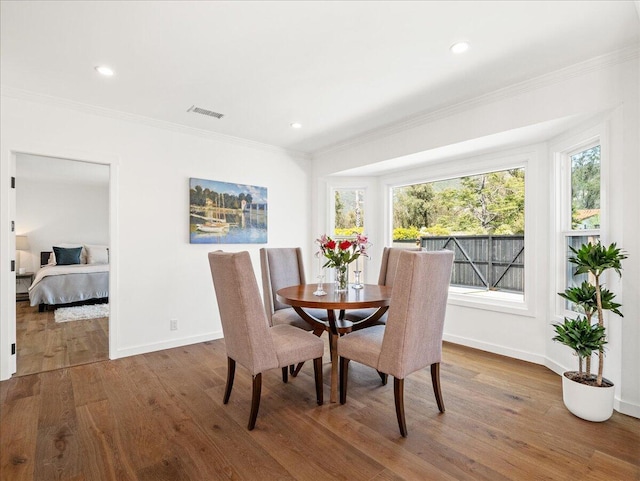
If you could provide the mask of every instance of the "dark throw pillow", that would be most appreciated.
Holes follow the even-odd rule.
[[[82,247],[73,248],[69,248],[55,247],[54,245],[53,249],[55,254],[56,261],[56,265],[67,265],[80,264],[81,262],[80,258],[81,256]]]

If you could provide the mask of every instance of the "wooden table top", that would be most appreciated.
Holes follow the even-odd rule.
[[[325,309],[334,309],[343,310],[381,307],[388,306],[390,302],[392,287],[374,284],[365,284],[362,289],[353,289],[350,284],[346,292],[336,292],[334,283],[324,283],[323,288],[327,293],[322,296],[317,296],[313,293],[317,290],[317,284],[308,284],[286,287],[279,290],[276,293],[278,300],[289,305],[296,307],[301,307]]]

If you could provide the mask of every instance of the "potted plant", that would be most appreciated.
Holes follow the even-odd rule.
[[[563,400],[566,406],[573,414],[586,420],[600,422],[609,419],[613,412],[614,384],[603,377],[604,357],[604,348],[606,344],[606,330],[604,324],[604,311],[610,311],[622,317],[622,313],[618,309],[622,305],[614,301],[615,295],[602,285],[602,275],[611,269],[621,276],[621,261],[628,256],[613,243],[607,247],[597,243],[585,243],[578,249],[570,248],[573,254],[568,261],[577,266],[574,275],[588,274],[590,278],[579,286],[567,288],[564,293],[557,293],[563,298],[575,304],[585,317],[579,316],[575,319],[565,318],[564,322],[554,324],[556,336],[552,339],[572,348],[579,361],[579,370],[566,372],[563,376]],[[591,374],[591,356],[594,351],[598,353],[598,366],[597,375]],[[597,313],[597,323],[593,318]],[[582,361],[586,361],[584,371]]]

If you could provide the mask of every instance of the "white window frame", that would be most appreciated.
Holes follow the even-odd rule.
[[[525,289],[523,295],[512,294],[490,291],[480,291],[452,286],[449,291],[449,304],[507,313],[530,317],[535,317],[536,304],[534,300],[536,271],[534,267],[533,242],[534,211],[531,198],[532,186],[536,184],[539,173],[535,165],[542,149],[538,146],[527,147],[478,156],[449,160],[411,171],[383,177],[381,181],[384,201],[385,223],[384,227],[385,245],[392,245],[393,212],[392,207],[392,189],[412,184],[429,183],[450,179],[518,168],[525,169],[525,258],[524,263]]]
[[[363,178],[336,177],[326,179],[326,191],[328,210],[326,214],[326,227],[323,232],[330,237],[334,238],[335,218],[335,191],[340,190],[359,190],[363,191],[364,198],[363,207],[365,214],[363,220],[363,233],[369,237],[372,242],[375,236],[369,229],[374,225],[370,218],[373,212],[374,204],[371,198],[373,190],[371,181]],[[363,281],[367,283],[377,282],[377,273],[372,275],[372,267],[369,262],[362,261],[359,265],[362,275]],[[332,273],[325,271],[325,277],[326,281],[333,281]]]
[[[556,321],[566,317],[575,317],[576,312],[567,309],[565,300],[556,293],[564,292],[568,284],[567,272],[567,241],[569,237],[598,236],[600,241],[605,245],[607,234],[607,182],[609,175],[608,160],[609,154],[607,128],[607,124],[600,124],[554,144],[551,149],[553,156],[556,180],[555,185],[556,192],[555,229],[555,254],[551,256],[554,262],[555,281],[554,298],[554,314]],[[572,200],[571,171],[571,156],[600,144],[600,229],[572,230],[571,204]]]

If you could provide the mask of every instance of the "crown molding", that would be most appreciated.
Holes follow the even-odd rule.
[[[596,71],[636,59],[640,56],[640,46],[635,43],[621,49],[545,74],[475,97],[438,109],[425,111],[393,124],[370,130],[362,134],[324,149],[312,152],[313,158],[344,151],[356,146],[401,132],[460,113],[473,108],[482,106],[555,84]]]
[[[238,137],[186,126],[170,122],[92,105],[21,89],[0,85],[0,96],[5,97],[39,103],[55,107],[60,107],[94,115],[141,124],[147,126],[183,134],[191,135],[221,142],[233,144],[273,153],[289,155],[298,160],[310,160],[311,156],[306,152],[291,150]]]

